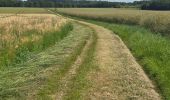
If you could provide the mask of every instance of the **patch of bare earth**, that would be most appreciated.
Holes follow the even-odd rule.
[[[96,31],[98,37],[96,50],[95,55],[95,60],[99,70],[92,71],[87,77],[92,84],[92,87],[87,91],[85,99],[96,100],[160,100],[161,98],[159,94],[155,91],[155,87],[146,75],[143,70],[141,66],[137,63],[132,55],[128,49],[119,37],[108,30],[102,27],[96,25],[83,22],[80,22],[87,25],[92,28]]]
[[[86,43],[82,51],[81,50],[81,54],[79,55],[74,63],[70,68],[68,72],[65,76],[62,77],[61,82],[61,84],[60,82],[62,88],[56,93],[57,94],[51,95],[51,96],[53,100],[63,100],[63,98],[66,94],[67,96],[67,92],[69,88],[69,84],[70,84],[72,78],[74,78],[77,74],[77,72],[76,72],[84,60],[84,56],[85,56],[89,47],[93,40],[91,32],[89,35],[89,39],[85,41],[87,42]]]

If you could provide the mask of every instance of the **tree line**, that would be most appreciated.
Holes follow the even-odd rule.
[[[141,9],[146,10],[170,10],[170,0],[151,0],[149,1],[145,1],[141,7]]]
[[[100,8],[111,8],[111,7],[115,8],[130,7],[135,7],[140,8],[144,10],[170,10],[170,0],[150,0],[136,1],[132,3],[116,2],[103,1],[91,0],[29,0],[25,1],[19,0],[0,0],[0,7],[54,7],[52,8],[57,7],[77,8],[75,7],[84,8],[95,8],[93,7]]]
[[[133,6],[133,3],[129,3],[117,2],[101,1],[91,0],[29,0],[25,1],[19,0],[0,0],[0,7],[71,7],[69,8],[74,7],[90,8],[94,7],[101,8],[107,8],[111,7],[118,8],[122,7]]]

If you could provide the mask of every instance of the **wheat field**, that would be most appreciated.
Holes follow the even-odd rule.
[[[0,55],[2,56],[1,59],[2,63],[7,62],[11,62],[9,61],[5,61],[8,60],[15,58],[15,53],[17,49],[29,43],[35,43],[39,41],[42,41],[43,37],[48,34],[50,35],[50,33],[59,31],[67,22],[67,20],[66,19],[55,15],[49,14],[40,14],[42,15],[34,14],[21,14],[15,15],[5,14],[1,14],[0,16],[2,16],[4,17],[0,18],[1,25],[0,23]],[[7,58],[3,58],[4,56],[5,55],[9,56]]]
[[[170,11],[148,11],[144,10],[130,9],[124,9],[106,8],[63,8],[65,9],[60,8],[56,10],[58,11],[58,12],[66,14],[71,15],[77,16],[89,19],[97,19],[95,20],[110,22],[124,24],[139,25],[148,28],[153,31],[159,33],[166,34],[170,34]]]

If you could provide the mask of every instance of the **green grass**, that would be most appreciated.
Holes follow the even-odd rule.
[[[139,64],[143,66],[143,68],[148,75],[154,82],[157,88],[158,92],[162,94],[163,99],[168,100],[170,100],[170,84],[169,86],[170,80],[170,42],[169,37],[166,37],[156,33],[154,33],[147,29],[139,26],[126,25],[122,24],[117,24],[104,22],[92,20],[90,20],[90,18],[85,17],[85,19],[82,19],[81,15],[80,17],[75,16],[77,17],[72,17],[79,20],[81,20],[86,21],[92,23],[102,26],[111,30],[116,34],[120,36],[122,40],[123,40],[130,50],[136,59],[139,63]]]
[[[43,99],[45,100],[48,99],[49,100],[52,98],[48,95],[54,94],[60,90],[63,86],[61,82],[62,77],[64,77],[68,72],[68,71],[72,65],[74,63],[72,62],[76,60],[78,55],[80,55],[81,52],[86,43],[85,39],[86,40],[88,39],[90,34],[91,34],[91,30],[85,26],[80,24],[80,27],[79,27],[74,30],[77,30],[76,35],[74,38],[76,38],[76,40],[80,42],[81,40],[81,42],[78,46],[77,44],[73,56],[70,57],[68,61],[67,59],[67,63],[66,63],[58,70],[52,75],[53,76],[49,78],[47,82],[47,85],[45,86],[41,89],[40,90],[38,93],[38,94],[37,98],[39,99]],[[81,39],[83,35],[83,37],[85,36],[86,38]],[[67,40],[68,44],[69,43],[68,41],[70,40]],[[81,30],[81,31],[78,30],[82,29]],[[83,27],[85,28],[82,28]],[[45,98],[47,99],[45,99],[44,98]]]
[[[37,14],[37,13],[41,14],[42,13],[49,13],[46,9],[42,8],[28,8],[14,7],[0,7],[0,14],[3,13],[1,14],[8,13],[6,14],[11,13],[33,13]]]
[[[96,33],[93,33],[92,36],[93,39],[92,42],[89,47],[87,51],[87,53],[84,58],[85,59],[77,71],[77,73],[76,77],[75,77],[71,80],[71,84],[69,86],[69,90],[68,90],[66,95],[64,97],[65,100],[82,100],[86,97],[83,97],[83,93],[88,92],[86,91],[90,86],[90,82],[87,78],[87,75],[90,71],[98,69],[97,68],[97,67],[93,61],[94,61],[95,51],[97,39]]]
[[[45,97],[49,97],[47,95],[54,92],[54,91],[57,87],[58,78],[60,78],[63,74],[67,72],[67,70],[71,65],[77,57],[85,44],[87,37],[88,39],[89,33],[85,32],[86,28],[83,26],[77,24],[73,24],[73,30],[65,37],[54,45],[48,48],[37,54],[32,55],[28,60],[23,63],[16,66],[9,66],[0,71],[0,79],[1,77],[0,86],[0,99],[3,100],[9,99],[16,100],[24,100],[29,98],[34,99],[45,99]]]

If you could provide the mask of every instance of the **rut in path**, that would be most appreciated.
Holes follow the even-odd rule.
[[[80,22],[84,24],[85,24],[94,29],[97,34],[98,39],[97,42],[96,50],[95,55],[96,55],[95,60],[99,69],[100,70],[95,71],[91,71],[87,77],[90,82],[92,82],[92,87],[90,87],[86,93],[85,99],[89,100],[142,100],[160,100],[161,98],[157,92],[155,91],[155,87],[146,75],[142,69],[142,67],[137,63],[132,55],[128,49],[119,37],[103,27],[88,23],[84,22]]]

